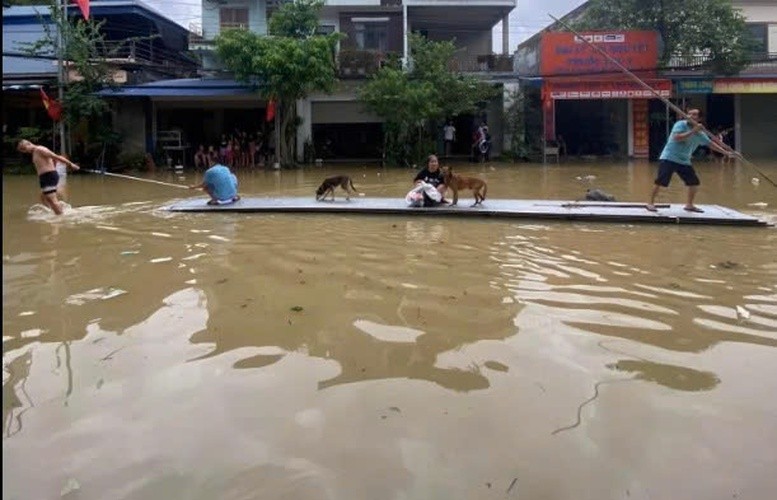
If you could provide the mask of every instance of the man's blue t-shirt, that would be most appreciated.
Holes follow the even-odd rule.
[[[669,138],[660,156],[660,160],[666,160],[685,165],[691,165],[691,157],[693,153],[699,146],[710,144],[711,140],[704,132],[700,131],[683,140],[678,140],[674,139],[675,134],[684,133],[693,129],[686,120],[679,120],[673,127]]]
[[[225,201],[232,200],[237,194],[237,190],[238,184],[236,176],[224,165],[217,164],[206,170],[203,182],[209,189],[215,198],[220,201]]]

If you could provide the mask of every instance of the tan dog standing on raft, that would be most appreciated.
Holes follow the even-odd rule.
[[[316,201],[324,201],[327,195],[331,195],[332,202],[335,199],[334,194],[335,189],[339,186],[346,192],[346,201],[350,200],[351,193],[359,194],[359,193],[354,186],[351,178],[346,175],[340,175],[325,179],[316,191]]]
[[[39,179],[39,184],[42,192],[40,198],[42,203],[50,208],[55,214],[60,215],[63,213],[62,205],[58,197],[59,176],[54,161],[64,164],[77,171],[79,167],[66,158],[56,154],[44,146],[34,144],[27,140],[20,140],[17,146],[18,151],[24,153],[30,153]]]
[[[446,166],[442,168],[444,184],[452,190],[453,196],[452,206],[456,206],[458,199],[458,191],[461,189],[470,189],[473,191],[475,202],[472,206],[481,205],[486,198],[487,190],[487,183],[482,179],[454,174],[452,169]]]

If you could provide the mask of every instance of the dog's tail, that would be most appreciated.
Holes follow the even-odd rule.
[[[350,187],[354,192],[359,193],[359,192],[355,187],[353,183],[352,179],[349,178]]]
[[[486,198],[487,191],[488,187],[487,188],[488,184],[484,182],[484,184],[482,194],[482,200],[485,200]]]

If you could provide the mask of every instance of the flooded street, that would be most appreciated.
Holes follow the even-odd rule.
[[[168,213],[162,206],[197,193],[131,180],[79,175],[68,177],[73,209],[59,221],[35,209],[38,185],[34,176],[3,177],[3,498],[16,499],[419,499],[766,499],[777,489],[777,229],[610,224],[434,217]],[[456,169],[488,179],[489,198],[582,199],[588,186],[603,189],[623,201],[646,201],[657,166],[645,164],[461,164]],[[368,197],[405,197],[415,171],[352,166],[239,173],[242,196],[310,196],[325,176],[346,172]],[[777,190],[747,167],[698,163],[702,184],[697,203],[724,205],[777,223]],[[685,190],[677,177],[657,201],[683,203]],[[188,171],[184,180],[174,173],[158,173],[156,180],[186,184],[202,178]],[[773,179],[777,178],[777,162],[757,163]]]

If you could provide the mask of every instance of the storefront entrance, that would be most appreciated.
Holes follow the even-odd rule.
[[[230,136],[238,131],[252,133],[263,130],[265,110],[263,105],[246,106],[239,109],[231,108],[177,107],[172,108],[164,105],[157,105],[157,131],[181,131],[183,140],[187,144],[194,150],[201,145],[218,147],[221,141],[222,135]]]
[[[557,136],[561,136],[566,144],[566,154],[570,156],[592,156],[625,157],[628,153],[628,102],[624,100],[603,100],[560,100],[556,102],[556,130]]]

